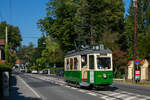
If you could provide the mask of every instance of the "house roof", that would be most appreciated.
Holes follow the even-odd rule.
[[[4,45],[5,44],[5,40],[0,40],[0,45]]]
[[[0,63],[3,63],[4,65],[5,61],[6,60],[0,60]]]
[[[21,64],[22,63],[21,60],[16,60],[16,64]]]

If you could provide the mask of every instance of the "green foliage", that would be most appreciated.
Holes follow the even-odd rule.
[[[72,0],[57,0],[59,1],[52,0],[47,3],[47,14],[45,18],[38,21],[38,26],[41,30],[41,31],[51,35],[52,37],[58,41],[61,47],[64,51],[66,54],[66,51],[71,50],[75,48],[74,41],[77,40],[82,40],[87,42],[87,44],[97,44],[102,43],[113,50],[117,50],[119,45],[117,43],[119,40],[120,35],[123,31],[124,19],[123,20],[124,12],[124,6],[122,1],[110,0],[80,0],[76,1]],[[109,35],[109,38],[105,38],[108,37]]]
[[[138,0],[138,6],[137,19],[138,17],[137,24],[137,29],[138,27],[137,34],[137,56],[142,59],[146,59],[144,58],[150,59],[150,50],[148,49],[150,45],[149,38],[150,40],[150,30],[149,32],[150,26],[150,12],[149,14],[150,4],[149,6],[150,1],[146,0]],[[132,59],[133,53],[133,42],[134,26],[134,12],[133,3],[131,3],[130,7],[128,12],[129,12],[128,16],[126,16],[125,21],[126,25],[125,23],[125,29],[124,36],[126,37],[126,41],[125,42],[127,45],[128,59]]]
[[[36,50],[33,45],[34,44],[30,43],[29,46],[26,46],[20,47],[18,51],[17,50],[17,54],[18,58],[22,60],[23,64],[30,66],[34,65],[35,63],[36,57],[35,59],[36,55],[35,57],[36,53]]]
[[[12,53],[9,57],[10,61],[9,59],[9,63],[12,65],[10,66],[15,66],[17,58],[16,54],[14,53]]]
[[[36,65],[39,67],[37,68],[44,69],[46,66],[46,58],[42,57],[37,59],[36,60]]]
[[[5,61],[7,65],[9,62],[9,55],[10,57],[9,52],[8,44],[6,42],[5,47]]]
[[[37,67],[35,66],[31,66],[30,69],[33,70],[37,70]]]
[[[8,28],[8,42],[9,48],[13,49],[14,51],[19,45],[20,47],[20,44],[22,40],[20,33],[20,32],[19,28],[12,25],[7,24],[5,21],[3,22],[1,22],[0,25],[0,39],[5,39],[5,35],[6,31],[5,33],[6,29],[6,25]]]
[[[5,63],[10,65],[11,66],[15,66],[17,58],[16,54],[14,52],[10,52],[9,49],[9,47],[7,43],[5,45]]]

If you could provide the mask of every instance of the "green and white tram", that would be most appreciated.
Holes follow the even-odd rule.
[[[73,51],[68,52],[66,56],[65,55],[64,64],[64,78],[66,82],[71,83],[77,84],[81,86],[107,86],[112,84],[113,80],[113,72],[112,55],[112,51],[108,49],[104,49],[103,45],[98,45],[96,46],[91,47],[93,48],[88,48],[78,51],[73,50]]]

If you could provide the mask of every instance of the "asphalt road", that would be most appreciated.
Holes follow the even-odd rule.
[[[120,90],[129,92],[138,94],[143,95],[150,96],[150,86],[143,86],[139,85],[125,84],[117,82],[114,82],[113,85],[113,87],[115,87],[119,89]]]
[[[150,87],[146,87],[136,86],[131,85],[131,86],[126,84],[114,83],[112,87],[111,86],[109,90],[97,90],[93,89],[91,90],[76,88],[71,86],[67,86],[63,80],[62,78],[54,77],[50,77],[46,75],[32,74],[28,74],[20,73],[22,74],[18,74],[23,80],[39,94],[42,99],[43,100],[72,100],[70,99],[77,100],[150,100],[150,95],[149,97],[150,91]]]
[[[53,82],[48,82],[41,80],[37,78],[31,77],[24,75],[18,75],[22,77],[20,78],[23,78],[27,83],[28,84],[41,96],[43,100],[72,100],[70,99],[77,100],[100,100],[100,98],[95,96],[89,95],[85,93],[79,92],[69,88],[56,84]]]

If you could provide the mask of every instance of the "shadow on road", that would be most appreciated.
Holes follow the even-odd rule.
[[[99,91],[115,91],[119,89],[119,88],[111,86],[107,86],[109,87],[102,87],[94,88],[94,90]]]
[[[5,97],[1,100],[42,100],[38,98],[27,97],[20,95],[23,94],[18,91],[20,89],[16,87],[17,82],[16,77],[12,76],[10,82],[11,80],[10,94],[10,96],[9,97]]]

